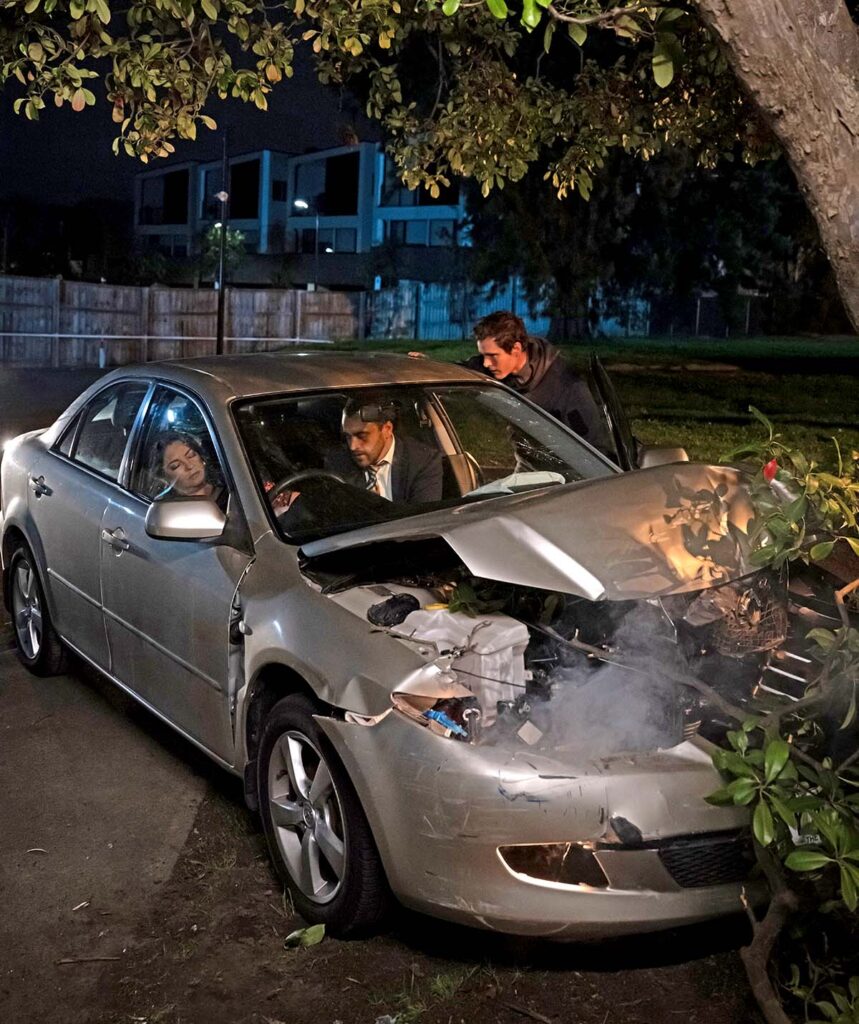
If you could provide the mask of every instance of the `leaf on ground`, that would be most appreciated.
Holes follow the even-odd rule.
[[[318,924],[302,929],[296,930],[289,934],[284,941],[284,948],[290,948],[309,947],[320,943],[323,939],[325,935],[325,924]]]

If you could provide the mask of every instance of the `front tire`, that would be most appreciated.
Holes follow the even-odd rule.
[[[10,605],[18,658],[27,669],[37,676],[48,676],[60,674],[64,671],[67,661],[67,652],[53,626],[35,560],[29,548],[23,542],[13,552],[9,566]]]
[[[308,697],[295,693],[277,702],[265,722],[258,759],[259,807],[270,852],[279,874],[291,893],[296,911],[308,922],[325,924],[329,933],[341,937],[370,933],[379,926],[389,905],[390,896],[382,865],[366,818],[349,778],[313,716],[319,709]]]

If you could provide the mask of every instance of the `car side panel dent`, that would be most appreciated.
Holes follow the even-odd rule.
[[[274,538],[263,538],[253,565],[242,583],[242,598],[245,609],[245,671],[247,680],[254,680],[266,666],[282,664],[305,679],[319,699],[332,706],[364,715],[378,715],[391,707],[390,694],[400,681],[426,661],[417,652],[331,600],[309,585],[295,566],[287,563],[280,550],[269,551],[269,542],[282,550],[282,543]]]

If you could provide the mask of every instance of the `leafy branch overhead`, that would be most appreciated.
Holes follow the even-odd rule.
[[[405,182],[437,192],[455,173],[476,178],[485,193],[524,176],[529,164],[540,158],[559,195],[575,189],[587,197],[594,176],[613,147],[648,157],[667,145],[684,144],[708,165],[741,142],[751,159],[770,151],[771,143],[738,91],[718,46],[690,9],[624,0],[611,5],[601,0],[528,0],[508,6],[505,0],[417,0],[406,7],[397,0],[293,0],[268,5],[260,0],[128,0],[120,6],[108,0],[0,0],[0,84],[10,84],[16,110],[34,120],[50,102],[80,110],[106,98],[119,130],[113,148],[144,160],[170,154],[176,138],[194,139],[199,126],[216,127],[204,110],[212,97],[235,98],[265,109],[272,89],[291,75],[298,46],[314,54],[322,82],[348,84],[365,99],[368,114],[383,123]]]

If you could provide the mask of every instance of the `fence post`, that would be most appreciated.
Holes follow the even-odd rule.
[[[231,350],[231,327],[233,318],[231,314],[231,300],[233,287],[224,285],[224,292],[223,338],[224,350],[224,354],[230,354]]]
[[[151,317],[150,292],[149,286],[144,286],[141,290],[141,331],[142,339],[140,357],[140,362],[148,362],[149,358],[149,341]]]
[[[304,293],[300,290],[293,290],[294,302],[294,314],[293,335],[296,342],[300,339],[301,335],[302,319],[302,297]]]
[[[52,305],[52,323],[53,329],[52,352],[52,358],[51,365],[55,368],[60,367],[60,324],[63,287],[63,279],[58,275],[54,280],[53,298]]]
[[[357,337],[359,341],[364,341],[366,337],[366,318],[367,294],[365,291],[361,291],[358,296],[358,314]]]

